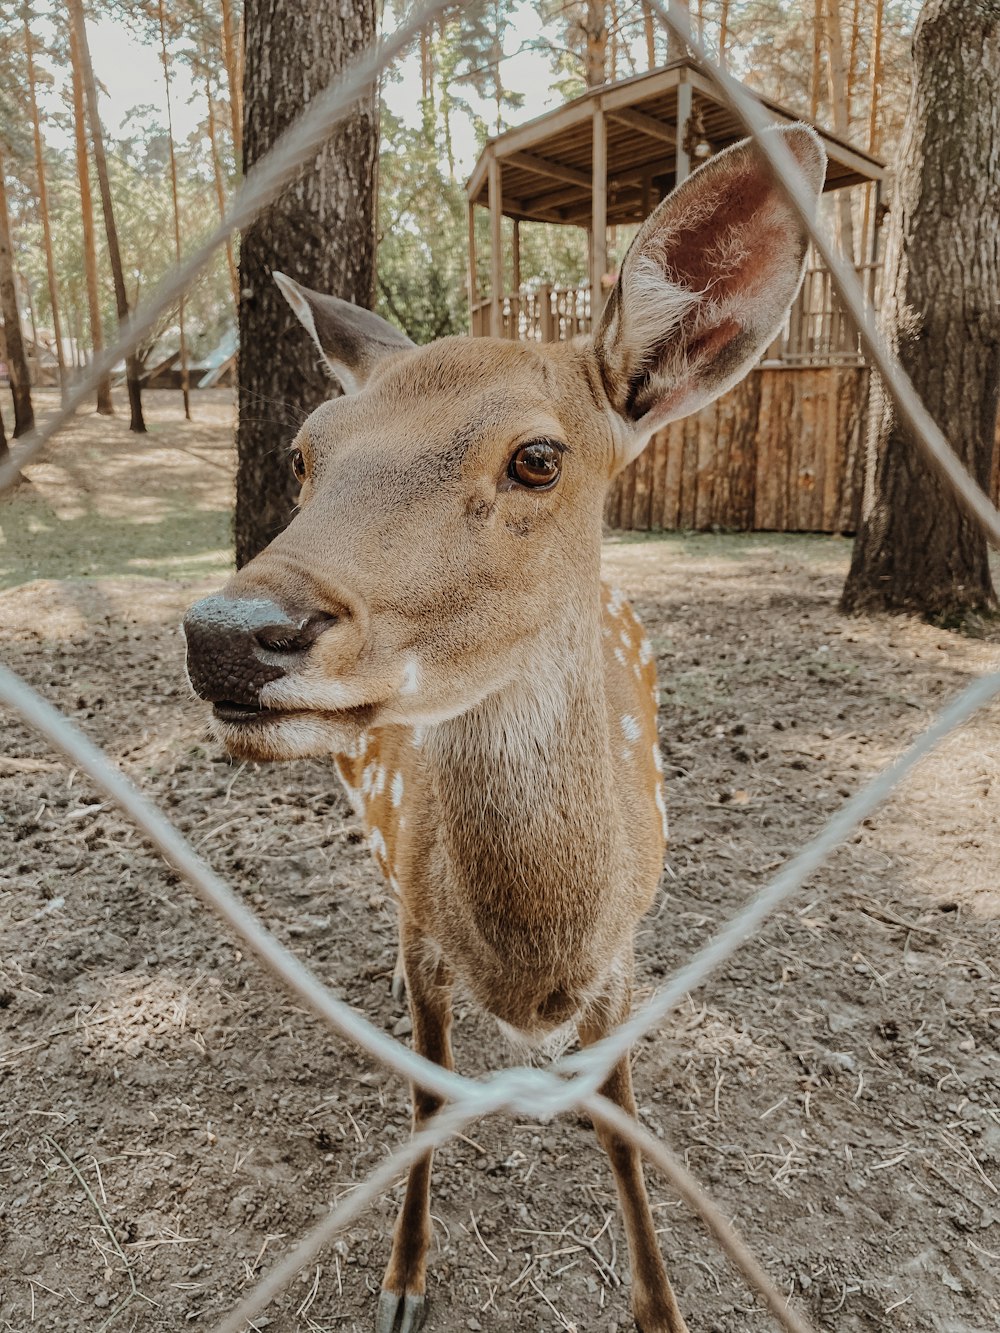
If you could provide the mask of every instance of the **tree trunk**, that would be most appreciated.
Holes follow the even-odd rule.
[[[718,60],[720,65],[725,67],[726,61],[726,51],[728,36],[729,0],[722,0],[720,11]]]
[[[927,407],[979,486],[988,488],[994,452],[1000,375],[1000,176],[995,159],[1000,136],[1000,3],[996,0],[927,0],[915,30],[912,94],[897,162],[898,174],[889,221],[883,326]],[[842,601],[846,611],[904,611],[951,623],[995,607],[984,532],[900,428],[887,401],[872,412],[864,515]]]
[[[378,117],[374,89],[334,130],[315,160],[243,233],[240,256],[238,473],[235,527],[237,564],[245,564],[289,523],[299,491],[288,462],[287,447],[303,414],[333,395],[331,383],[305,333],[291,313],[270,274],[277,267],[312,288],[370,307],[374,296],[375,188],[378,142]],[[334,10],[320,0],[246,0],[246,42],[244,151],[248,171],[304,109],[303,89],[319,90],[335,79],[348,60],[376,39],[375,0],[358,0]]]
[[[599,86],[605,82],[607,75],[607,56],[608,34],[604,0],[586,0],[585,36],[586,40],[585,73],[586,84],[588,88]]]
[[[2,315],[6,356],[15,416],[14,437],[17,438],[29,432],[35,425],[31,398],[29,370],[21,330],[13,263],[13,252],[5,180],[5,158],[0,150],[0,311]]]
[[[225,190],[218,150],[216,122],[211,87],[211,74],[206,60],[205,73],[205,89],[208,111],[208,127],[213,168],[214,181],[220,219],[225,216]],[[239,296],[239,284],[231,236],[225,242],[227,264],[235,306],[238,312]]]
[[[32,39],[30,30],[28,2],[23,7],[23,18],[27,64],[29,98],[32,122],[39,205],[41,214],[48,286],[59,374],[60,388],[66,390],[66,370],[59,312],[59,306],[54,261],[40,119],[37,101]]]
[[[120,332],[124,332],[129,319],[129,308],[112,198],[97,97],[96,85],[86,32],[83,5],[83,0],[70,0],[72,21],[75,32],[82,75],[106,229],[109,255],[113,275]],[[126,377],[130,408],[130,431],[144,434],[146,429],[143,417],[138,363],[134,351],[126,355]]]
[[[163,0],[158,0],[158,16],[161,44],[161,53],[164,75],[167,116],[169,162],[173,211],[175,258],[179,267],[181,259],[181,239],[180,210],[175,145],[173,127],[171,88],[165,26],[165,18]],[[188,365],[184,318],[185,301],[182,293],[178,305],[179,341],[182,395],[185,419],[191,421]]]
[[[828,72],[830,96],[835,131],[842,139],[849,139],[849,112],[847,90],[847,75],[844,58],[843,39],[839,0],[827,0]],[[856,263],[851,195],[849,190],[840,190],[837,195],[840,249],[845,258],[852,264]]]
[[[820,88],[824,23],[823,14],[824,0],[814,0],[814,6],[812,36],[812,51],[810,89],[810,118],[814,121],[818,120],[821,97]]]
[[[656,62],[654,21],[652,8],[647,0],[642,0],[641,6],[646,52],[647,69],[652,70],[655,66]]]
[[[104,345],[98,281],[95,230],[88,158],[83,75],[75,25],[70,22],[70,42],[74,112],[74,128],[78,177],[80,192],[84,262],[92,349],[95,359],[102,351]],[[101,415],[114,415],[110,376],[106,374],[99,379],[96,396],[96,412]],[[77,335],[77,354],[79,358],[81,339]]]
[[[227,72],[233,147],[237,173],[245,171],[243,156],[243,84],[238,36],[234,29],[232,15],[232,0],[221,0],[223,57]]]

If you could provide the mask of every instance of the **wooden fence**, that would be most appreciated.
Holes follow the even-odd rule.
[[[817,532],[854,532],[860,508],[868,392],[868,370],[858,366],[758,369],[714,404],[658,433],[637,460],[616,479],[609,494],[605,515],[609,526],[626,530],[730,529]]]

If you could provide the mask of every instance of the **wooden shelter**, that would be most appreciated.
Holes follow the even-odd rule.
[[[553,342],[590,330],[610,289],[608,227],[636,225],[701,161],[745,136],[741,126],[706,78],[686,58],[645,74],[593,89],[565,105],[488,141],[468,182],[470,323],[473,334]],[[857,478],[866,411],[868,377],[856,332],[834,297],[828,271],[811,261],[803,288],[781,332],[746,382],[694,417],[667,427],[618,481],[609,499],[608,521],[622,528],[714,527],[824,531],[851,529],[858,501]],[[578,288],[522,287],[520,267],[520,223],[528,221],[587,229],[590,281]],[[875,194],[874,220],[885,167],[875,158],[816,125],[828,153],[826,192],[867,185]],[[480,206],[489,210],[490,257],[488,290],[479,292],[475,218]],[[875,293],[878,229],[871,225],[860,275],[871,300]],[[793,123],[803,118],[764,98],[775,123]],[[503,217],[512,219],[512,244],[505,250]]]

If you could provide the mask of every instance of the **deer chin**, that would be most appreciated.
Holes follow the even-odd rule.
[[[369,704],[336,712],[302,709],[293,710],[236,708],[230,705],[216,705],[213,709],[212,729],[216,738],[234,759],[277,762],[321,756],[347,751],[372,724],[379,710],[377,705]]]

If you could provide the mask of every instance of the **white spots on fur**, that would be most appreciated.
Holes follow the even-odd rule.
[[[400,695],[413,695],[418,691],[420,677],[419,666],[415,658],[409,658],[405,663],[402,683],[400,687]]]
[[[625,603],[624,595],[622,591],[619,587],[611,587],[608,599],[606,603],[606,609],[612,617],[617,617],[620,613]]]
[[[412,734],[412,744],[414,748],[420,750],[423,746],[426,738],[427,728],[423,725],[414,727]]]
[[[663,770],[663,765],[662,758],[658,742],[654,742],[652,749],[653,762],[657,772],[662,774]]]
[[[644,666],[649,664],[652,660],[653,654],[652,646],[648,638],[643,636],[640,642],[638,654],[640,663]]]
[[[631,648],[632,644],[632,640],[626,630],[622,629],[620,636],[621,646],[627,650]]]
[[[378,861],[386,864],[388,859],[387,852],[387,846],[382,831],[377,827],[373,827],[368,835],[367,842],[369,849]]]
[[[621,730],[627,741],[631,743],[637,742],[641,734],[639,723],[635,716],[628,714],[623,714],[620,720]]]
[[[628,747],[622,748],[621,754],[622,760],[627,763],[631,762],[633,751]]]
[[[381,795],[385,788],[386,778],[386,769],[375,762],[371,762],[363,771],[360,791],[363,797],[368,800],[373,799]]]
[[[404,789],[404,781],[402,772],[397,771],[393,777],[391,785],[391,797],[392,805],[397,808],[401,805]]]
[[[666,842],[668,839],[668,821],[664,798],[662,783],[657,779],[654,790],[654,795],[657,808],[660,814],[663,837]]]
[[[623,668],[627,668],[627,660],[623,651],[620,647],[614,649],[614,655],[615,659]]]

